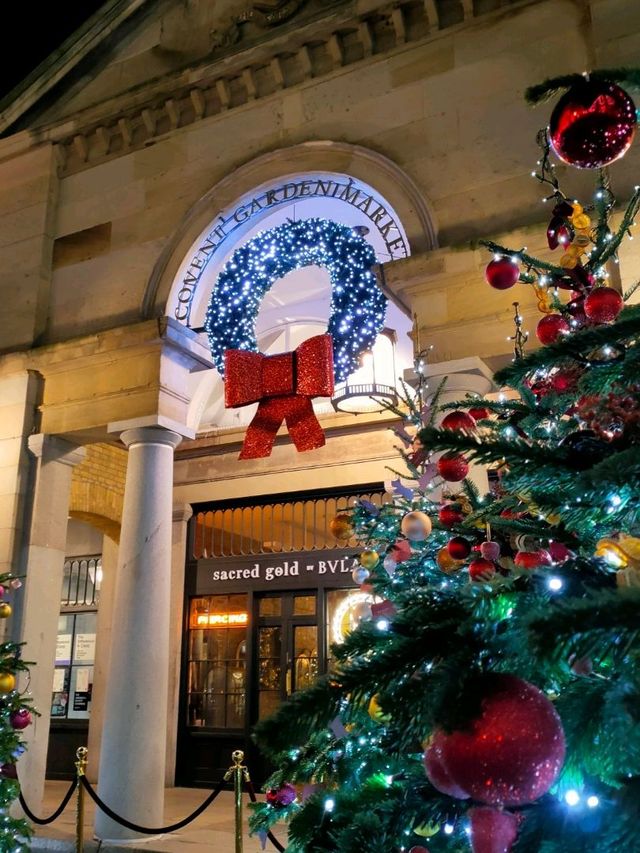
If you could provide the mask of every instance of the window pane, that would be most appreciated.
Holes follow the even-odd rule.
[[[66,717],[69,697],[70,667],[66,667],[62,668],[56,667],[54,674],[51,711],[51,717]]]
[[[293,690],[302,690],[312,685],[317,678],[318,672],[317,626],[294,626]]]
[[[73,655],[73,664],[93,664],[95,659],[96,630],[97,620],[97,612],[77,614],[75,617],[75,631]]]
[[[316,611],[316,596],[312,593],[311,595],[295,596],[294,601],[294,606],[293,611],[294,615],[315,615]]]
[[[67,715],[68,719],[89,719],[90,713],[93,679],[93,666],[73,666],[71,669],[70,698]]]
[[[281,615],[282,609],[282,598],[278,596],[269,596],[261,599],[259,605],[259,615],[265,617],[276,617]]]
[[[69,665],[71,662],[72,646],[73,630],[73,615],[60,615],[58,622],[58,631],[55,661],[56,665]]]
[[[189,697],[187,715],[189,725],[219,728],[240,728],[244,726],[246,682],[246,648],[247,594],[199,597],[192,599],[190,605],[188,689]]]

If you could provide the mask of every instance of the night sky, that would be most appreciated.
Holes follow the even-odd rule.
[[[11,4],[11,18],[6,20],[3,32],[3,40],[8,49],[4,55],[0,54],[0,98],[4,96],[25,77],[87,19],[104,4],[104,0],[61,0],[61,2],[49,2],[34,4],[26,2]]]

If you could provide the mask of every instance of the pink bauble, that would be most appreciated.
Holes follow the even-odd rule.
[[[468,569],[470,578],[474,581],[486,581],[491,579],[496,572],[495,566],[493,562],[481,557],[470,562]]]
[[[463,480],[467,475],[469,470],[469,466],[465,458],[462,454],[452,452],[444,454],[437,462],[437,471],[444,480],[451,482],[458,482]]]
[[[443,735],[440,745],[441,762],[448,778],[456,786],[467,792],[472,799],[491,805],[521,805],[533,802],[547,792],[556,779],[563,765],[565,754],[565,739],[560,719],[552,703],[538,688],[514,676],[491,673],[481,679],[481,711],[466,729]]]
[[[494,288],[498,290],[505,290],[510,288],[515,285],[518,280],[520,273],[519,266],[509,258],[501,257],[493,260],[487,265],[485,273],[487,282]]]
[[[32,718],[30,711],[26,708],[21,708],[10,713],[10,723],[13,728],[17,730],[23,730],[31,724]]]
[[[394,544],[389,552],[396,563],[400,563],[410,558],[412,555],[411,547],[409,543],[406,539],[399,539]]]
[[[469,814],[471,829],[471,840],[473,853],[510,853],[517,836],[518,826],[518,817],[511,813],[493,808],[483,807],[471,808]]]
[[[500,556],[500,546],[498,542],[494,541],[488,541],[481,543],[480,550],[482,557],[487,560],[494,562],[498,560]]]
[[[478,428],[475,419],[468,413],[461,411],[453,411],[446,415],[441,422],[441,429],[456,430],[474,431]]]
[[[536,329],[536,335],[541,343],[545,345],[553,344],[559,339],[570,332],[570,325],[561,314],[547,314],[539,322]]]
[[[468,799],[469,794],[453,782],[444,765],[442,755],[442,748],[447,736],[444,732],[437,732],[431,741],[424,754],[424,764],[427,777],[433,786],[440,792],[457,799]]]
[[[271,789],[266,794],[267,803],[271,805],[284,807],[290,805],[296,799],[297,793],[295,787],[289,783],[285,783],[278,789]]]
[[[554,563],[549,551],[541,548],[534,551],[518,551],[515,556],[514,563],[521,568],[529,570],[545,566],[550,566]]]
[[[609,287],[598,287],[591,291],[584,300],[584,311],[587,318],[593,322],[599,324],[610,323],[614,321],[624,306],[623,298],[617,291]]]

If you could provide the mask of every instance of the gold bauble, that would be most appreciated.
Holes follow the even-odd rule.
[[[334,517],[329,526],[331,532],[335,537],[337,539],[348,539],[353,536],[354,530],[350,516],[345,514],[339,514]]]
[[[571,243],[567,248],[567,254],[571,255],[574,257],[579,258],[584,251],[582,247],[576,243]]]
[[[10,673],[0,673],[0,694],[7,694],[14,690],[16,684],[16,680],[14,675]]]
[[[439,550],[436,559],[439,568],[446,574],[451,574],[460,570],[465,563],[465,561],[459,561],[454,559],[450,554],[446,546]]]
[[[578,263],[577,258],[570,254],[566,253],[560,259],[560,266],[565,269],[572,269],[576,267]]]
[[[3,601],[0,605],[0,618],[8,618],[12,613],[12,609],[10,605]]]
[[[371,570],[375,568],[379,562],[379,556],[377,552],[373,550],[367,550],[362,552],[359,558],[361,565],[365,568]]]
[[[629,567],[633,569],[640,569],[640,539],[621,532],[616,538],[606,537],[602,538],[596,545],[595,555],[604,559],[614,568],[621,569]]]
[[[408,540],[413,541],[423,541],[427,539],[431,532],[432,528],[432,523],[428,515],[421,511],[411,511],[404,516],[401,523],[401,530]]]
[[[379,702],[378,695],[374,695],[369,702],[368,711],[370,718],[378,723],[382,724],[386,723],[390,720],[390,716],[382,711]]]

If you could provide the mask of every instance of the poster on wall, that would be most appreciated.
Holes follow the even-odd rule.
[[[75,640],[74,657],[74,663],[84,662],[89,663],[94,663],[96,636],[94,633],[78,633]]]
[[[71,661],[71,654],[72,634],[59,634],[57,637],[56,646],[55,661],[56,665],[69,665]]]

